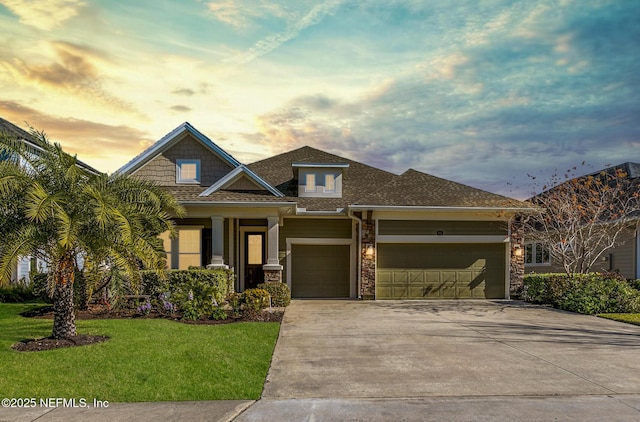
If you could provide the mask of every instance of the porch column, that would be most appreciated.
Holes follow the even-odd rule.
[[[282,271],[283,267],[279,262],[279,256],[278,252],[279,248],[279,217],[275,216],[267,217],[268,225],[267,250],[267,263],[263,267],[265,282],[282,282]]]
[[[224,218],[220,216],[211,216],[212,224],[212,253],[211,264],[207,265],[207,269],[229,269],[228,265],[225,265],[223,259],[224,237]]]

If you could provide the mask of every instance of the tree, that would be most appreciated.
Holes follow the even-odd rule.
[[[78,162],[77,158],[64,152],[59,144],[51,144],[44,133],[31,129],[31,136],[39,147],[34,150],[16,137],[0,133],[0,156],[6,157],[0,164],[0,283],[9,280],[12,269],[21,255],[43,255],[51,264],[50,275],[54,288],[54,311],[53,338],[68,338],[76,335],[73,299],[73,287],[77,255],[81,253],[93,260],[109,260],[126,271],[132,279],[139,279],[138,270],[143,267],[160,271],[165,268],[166,258],[158,234],[165,231],[176,233],[170,213],[179,216],[183,215],[183,209],[172,196],[153,183],[127,176],[101,174]]]
[[[630,178],[623,165],[580,177],[572,177],[576,167],[561,175],[555,174],[543,188],[544,192],[529,199],[538,209],[521,218],[527,241],[541,242],[549,252],[553,261],[561,264],[567,274],[588,272],[609,250],[621,244],[621,235],[638,216],[640,209],[640,181]]]

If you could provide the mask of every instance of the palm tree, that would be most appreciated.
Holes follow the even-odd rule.
[[[51,144],[44,133],[31,129],[31,135],[39,147],[35,150],[14,136],[0,133],[0,156],[5,158],[0,163],[0,282],[7,282],[19,257],[25,255],[44,254],[51,263],[50,275],[54,288],[54,313],[53,338],[68,338],[77,335],[73,302],[73,286],[77,254],[84,254],[93,261],[106,259],[125,270],[133,280],[139,279],[138,270],[142,267],[159,271],[165,268],[166,259],[158,234],[165,231],[175,232],[171,214],[182,217],[184,210],[172,196],[151,182],[128,176],[102,174],[80,163],[77,158],[64,152],[59,144]]]

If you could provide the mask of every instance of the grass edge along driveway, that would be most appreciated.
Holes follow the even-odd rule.
[[[604,318],[636,325],[640,325],[640,313],[609,313],[607,314],[600,314],[597,316]]]
[[[161,319],[78,320],[78,332],[83,334],[106,335],[111,338],[106,342],[85,346],[37,352],[16,352],[10,346],[20,340],[50,336],[53,321],[21,317],[19,313],[36,306],[32,304],[1,304],[0,306],[0,389],[4,397],[41,398],[85,398],[89,403],[95,399],[115,402],[217,400],[256,399],[260,397],[279,331],[279,323],[239,323],[220,325],[192,325]]]

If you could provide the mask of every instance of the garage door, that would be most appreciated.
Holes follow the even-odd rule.
[[[341,298],[350,296],[350,247],[346,245],[292,245],[291,254],[292,273],[291,277],[292,297],[299,298]]]
[[[505,298],[505,244],[378,244],[378,253],[376,285],[376,298],[381,299],[465,298]]]

